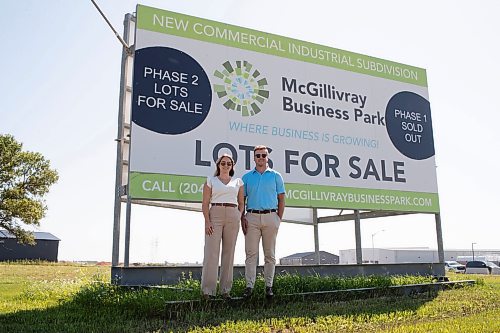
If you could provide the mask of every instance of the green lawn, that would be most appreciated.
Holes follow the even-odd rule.
[[[110,268],[106,267],[69,265],[61,264],[38,264],[34,263],[26,264],[10,264],[0,263],[0,315],[21,310],[46,308],[58,303],[58,297],[54,293],[59,293],[63,294],[70,289],[75,289],[79,286],[89,281],[94,277],[105,277],[109,279],[110,273]],[[29,293],[33,294],[37,293],[38,300],[30,299]]]
[[[344,301],[279,302],[279,295],[274,305],[257,298],[241,306],[211,307],[207,305],[178,313],[165,311],[165,302],[169,300],[198,298],[200,282],[187,279],[178,285],[186,289],[191,287],[194,291],[185,291],[146,289],[132,290],[115,287],[109,284],[110,268],[89,266],[34,264],[0,264],[0,332],[243,332],[500,332],[500,276],[475,276],[449,275],[453,279],[480,279],[478,285],[439,292],[421,294],[408,297],[385,297]],[[276,288],[279,293],[330,288],[340,289],[355,286],[375,286],[419,282],[426,278],[403,277],[392,279],[377,277],[349,279],[303,278],[287,276],[276,278]],[[234,290],[237,295],[243,290],[244,282],[237,279]]]

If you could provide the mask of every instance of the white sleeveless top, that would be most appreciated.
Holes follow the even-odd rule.
[[[243,185],[243,181],[239,178],[232,178],[227,185],[222,182],[217,176],[211,176],[207,178],[207,186],[211,188],[211,203],[227,203],[238,204],[237,197],[239,189]]]

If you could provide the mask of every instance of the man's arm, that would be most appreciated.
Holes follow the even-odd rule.
[[[281,220],[283,217],[285,206],[285,193],[280,193],[282,194],[278,194],[277,199],[278,197],[278,211],[277,213]]]
[[[284,218],[283,217],[285,206],[285,188],[283,179],[281,175],[282,174],[276,173],[275,176],[276,186],[276,190],[278,194],[277,196],[278,202],[278,211],[277,213],[280,219]]]

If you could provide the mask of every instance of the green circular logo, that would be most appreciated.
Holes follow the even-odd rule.
[[[246,61],[236,61],[234,66],[228,61],[222,65],[223,69],[214,71],[214,76],[222,81],[222,84],[214,84],[214,90],[218,97],[224,100],[223,104],[226,109],[239,112],[243,117],[253,116],[262,111],[260,107],[269,97],[269,91],[265,88],[268,84],[266,78],[262,77],[258,70],[253,68],[253,65]]]

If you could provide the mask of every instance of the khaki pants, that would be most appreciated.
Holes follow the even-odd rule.
[[[267,214],[246,213],[246,217],[248,224],[247,233],[245,237],[245,249],[246,253],[245,270],[245,275],[247,287],[253,288],[255,283],[257,262],[259,250],[259,245],[261,237],[264,255],[264,274],[265,282],[267,287],[272,287],[274,278],[276,258],[275,257],[275,250],[276,238],[281,220],[275,212]]]
[[[201,285],[202,293],[209,295],[216,295],[217,277],[219,262],[219,257],[221,250],[221,240],[222,242],[222,250],[220,274],[220,293],[229,293],[232,287],[233,279],[233,269],[235,246],[239,229],[239,223],[241,216],[240,212],[236,207],[212,206],[210,209],[210,219],[215,230],[211,236],[205,235],[204,259],[203,264]]]

